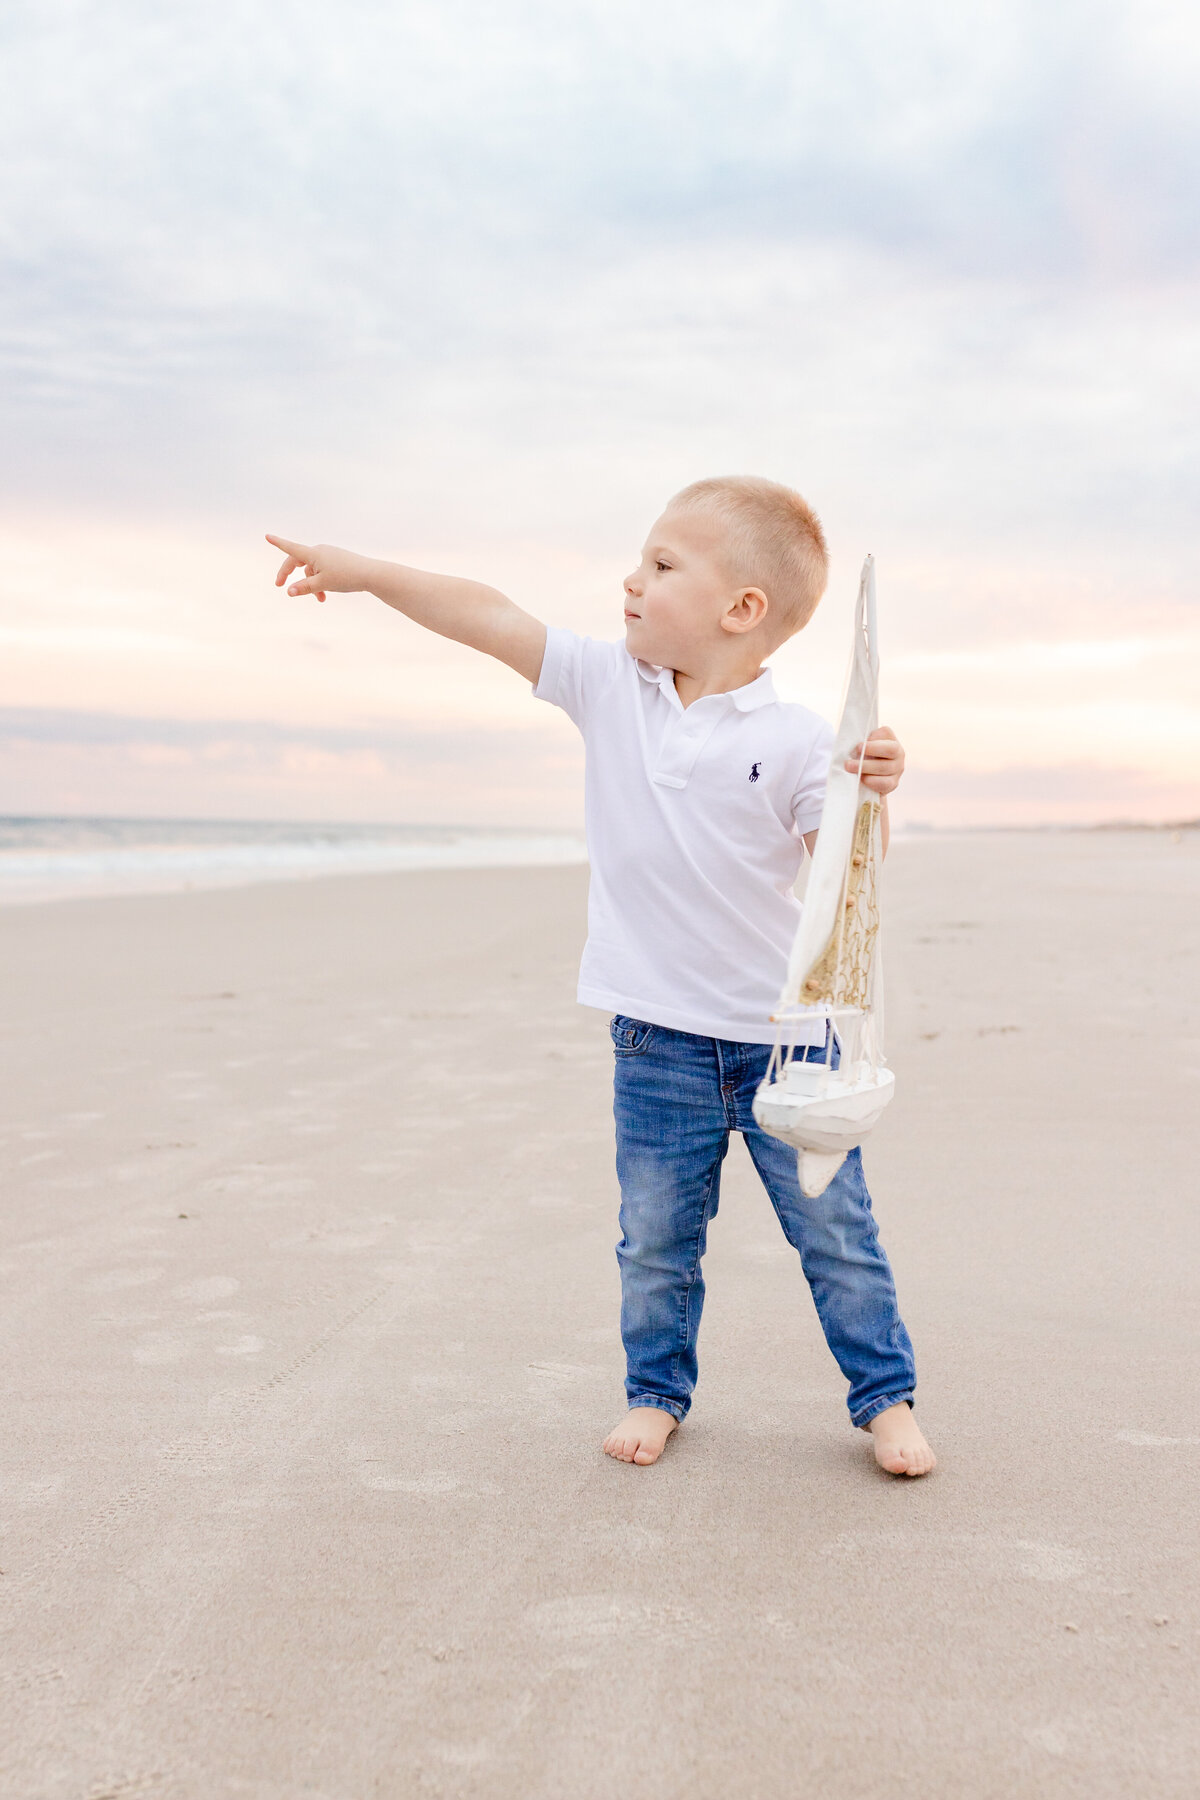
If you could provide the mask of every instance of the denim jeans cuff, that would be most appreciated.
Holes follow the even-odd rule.
[[[914,1409],[914,1390],[910,1389],[886,1396],[870,1403],[857,1411],[851,1411],[851,1422],[854,1427],[860,1428],[868,1424],[875,1416],[901,1402],[907,1402],[910,1409]]]
[[[645,1407],[666,1411],[680,1423],[686,1415],[687,1407],[678,1402],[672,1401],[655,1394],[638,1394],[628,1398],[627,1403],[630,1410],[636,1407]]]

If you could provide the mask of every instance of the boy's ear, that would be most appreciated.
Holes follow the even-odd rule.
[[[743,634],[756,628],[768,614],[769,606],[766,595],[758,588],[748,588],[740,591],[726,609],[721,619],[721,628],[733,634]]]

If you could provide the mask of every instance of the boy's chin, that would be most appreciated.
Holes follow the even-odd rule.
[[[625,642],[627,650],[634,659],[656,666],[663,667],[671,666],[662,652],[662,648],[650,641],[639,622],[625,625]]]

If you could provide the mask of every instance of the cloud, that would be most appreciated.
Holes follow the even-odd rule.
[[[930,825],[948,829],[1070,825],[1097,825],[1127,822],[1185,823],[1200,820],[1196,784],[1185,779],[1157,778],[1137,770],[1081,761],[1073,766],[1025,764],[990,771],[968,766],[942,770],[917,770],[905,780],[894,814],[900,827]]]
[[[581,822],[582,749],[572,731],[559,731],[549,709],[541,709],[525,729],[465,730],[460,726],[346,730],[278,726],[244,721],[153,719],[60,710],[0,708],[0,814],[99,816],[116,812],[136,817],[329,820],[488,825],[497,823],[576,826]]]
[[[1020,758],[1031,715],[1016,666],[958,660],[1011,646],[1189,638],[1195,605],[1190,563],[1197,321],[1200,25],[1174,0],[946,5],[614,0],[419,3],[217,0],[200,12],[118,0],[101,12],[52,0],[10,14],[1,150],[11,179],[0,244],[10,548],[0,567],[8,698],[49,707],[340,723],[449,714],[520,732],[525,698],[448,650],[340,608],[335,625],[284,619],[259,568],[262,529],[311,534],[493,579],[549,618],[607,632],[620,577],[663,497],[699,473],[752,468],[796,482],[818,503],[835,549],[835,580],[825,615],[782,664],[802,697],[833,705],[842,655],[840,613],[866,548],[879,556],[887,654],[949,659],[895,674],[927,757],[950,766],[959,707],[986,693],[989,767]],[[1158,675],[1116,667],[1087,703],[1152,705]],[[1055,698],[1039,698],[1037,757],[1055,757]],[[1144,765],[1131,721],[1115,761]]]
[[[1135,325],[1148,288],[1195,274],[1199,229],[1187,194],[1200,157],[1200,131],[1178,70],[1196,62],[1199,32],[1166,8],[984,5],[960,14],[941,6],[613,5],[413,6],[215,3],[201,17],[119,0],[102,15],[62,6],[27,11],[8,44],[13,97],[3,146],[14,180],[9,232],[10,380],[25,409],[21,467],[44,482],[51,447],[109,492],[134,479],[164,497],[174,471],[227,500],[221,472],[269,449],[290,475],[313,446],[293,441],[297,423],[337,450],[380,443],[379,409],[402,411],[423,432],[442,412],[503,411],[506,433],[543,442],[580,435],[576,406],[617,390],[639,426],[691,427],[691,409],[637,383],[678,344],[716,378],[719,401],[768,359],[790,390],[828,371],[840,394],[853,347],[869,379],[849,401],[924,429],[906,391],[916,385],[938,424],[947,390],[984,373],[998,402],[1044,378],[1038,351],[1070,390],[1068,315],[1091,380],[1122,323],[1097,308],[1096,292],[1131,296]],[[552,375],[520,401],[525,365],[549,352]],[[119,457],[96,470],[96,453],[116,438]]]
[[[0,814],[90,816],[122,811],[132,817],[360,821],[430,824],[513,824],[576,828],[582,824],[582,745],[549,709],[539,709],[523,728],[463,729],[461,725],[330,729],[216,719],[182,721],[46,709],[0,708]],[[896,824],[928,823],[944,827],[1105,822],[1123,818],[1174,820],[1198,816],[1198,795],[1186,773],[1116,765],[1105,757],[1097,719],[1079,736],[1098,752],[1045,764],[1028,761],[988,766],[977,757],[939,768],[917,758],[891,808]]]

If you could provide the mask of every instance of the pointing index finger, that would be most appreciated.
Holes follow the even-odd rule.
[[[311,547],[299,543],[293,542],[271,534],[266,534],[266,541],[295,559],[299,563],[304,563],[311,560]]]

